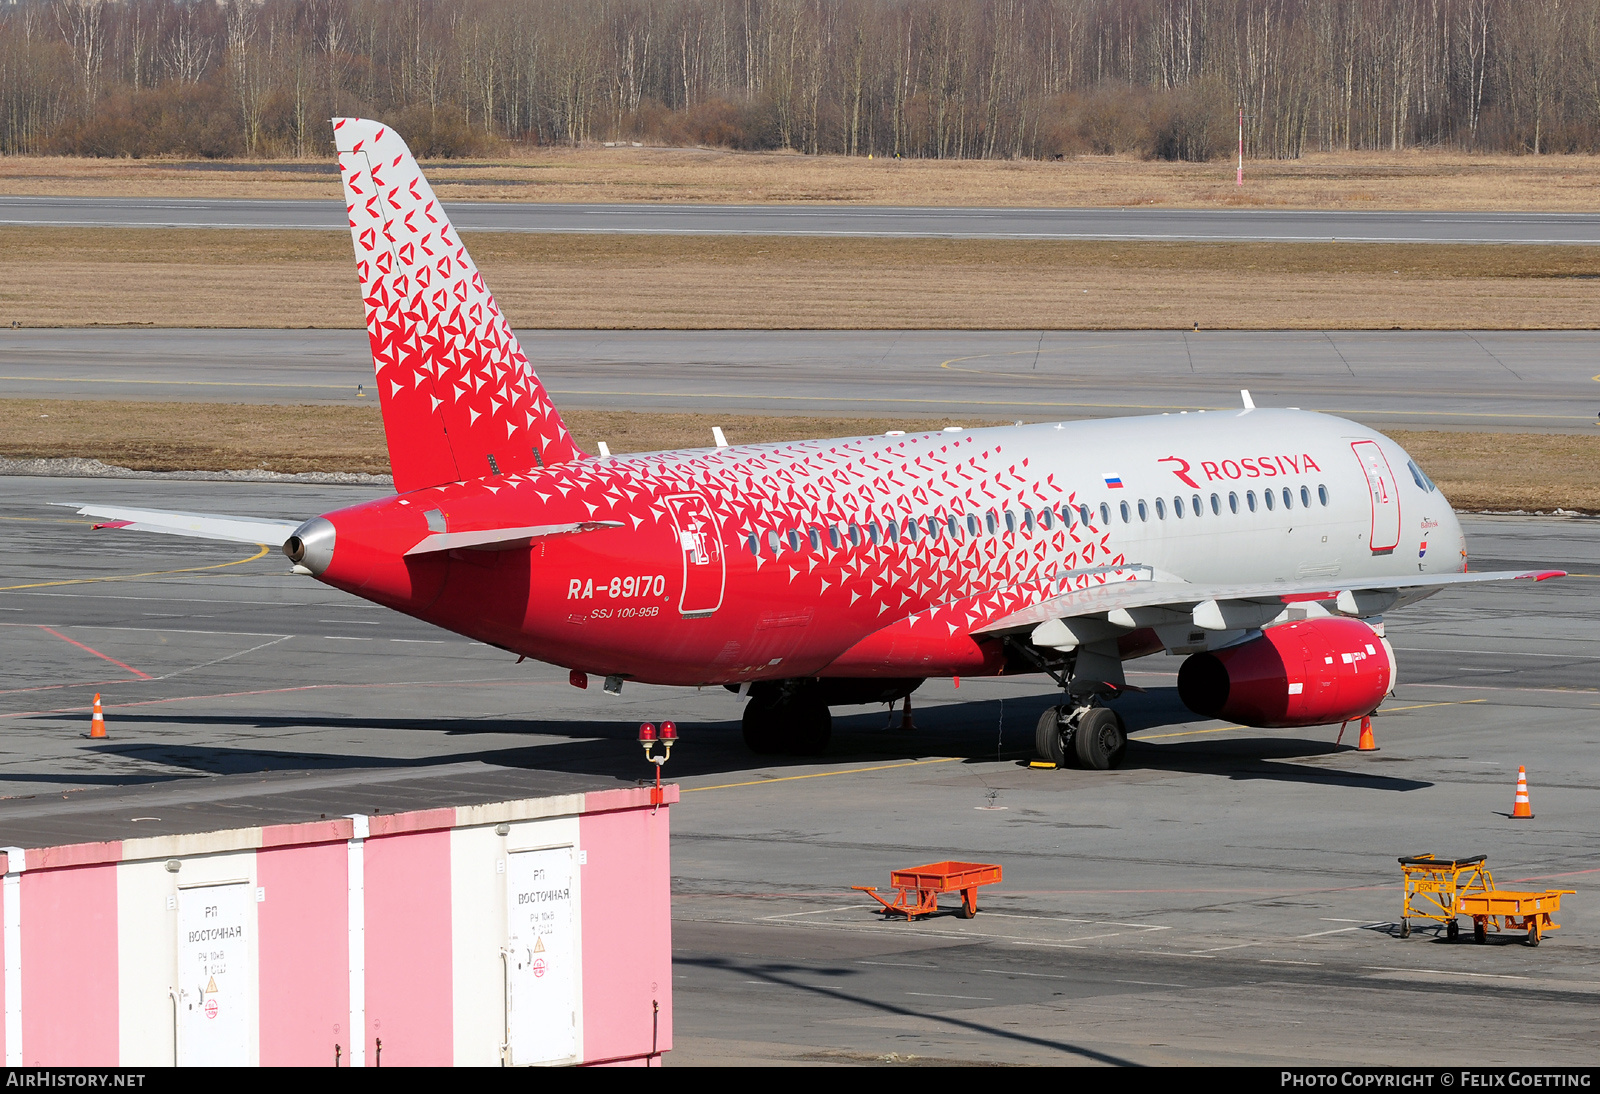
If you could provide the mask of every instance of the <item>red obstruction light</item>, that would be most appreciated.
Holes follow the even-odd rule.
[[[640,725],[638,736],[638,742],[647,744],[657,740],[657,731],[655,725],[647,722]]]
[[[678,738],[676,727],[674,722],[669,720],[663,722],[660,727],[659,739],[664,742],[669,742],[676,741]]]

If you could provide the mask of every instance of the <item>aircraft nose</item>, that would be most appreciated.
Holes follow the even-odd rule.
[[[315,517],[303,523],[284,543],[283,550],[298,571],[306,572],[314,576],[320,576],[331,563],[335,546],[336,530],[332,522],[323,517]]]

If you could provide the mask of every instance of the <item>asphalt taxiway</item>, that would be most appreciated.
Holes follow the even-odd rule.
[[[1600,240],[1600,215],[1587,213],[1394,211],[1243,209],[927,207],[820,205],[611,204],[449,201],[451,222],[463,230],[563,233],[915,237],[928,238],[1141,241],[1598,244]],[[0,225],[40,226],[346,230],[348,221],[338,200],[0,196]]]
[[[1230,332],[1226,331],[520,331],[530,361],[563,407],[774,414],[1043,420],[1235,408],[1245,387],[1260,406],[1294,406],[1348,416],[1376,428],[1581,432],[1595,430],[1600,402],[1600,333],[1589,331]],[[364,332],[292,330],[53,330],[0,330],[0,394],[15,397],[344,403],[372,393],[372,361]]]
[[[55,501],[87,500],[267,516],[303,517],[369,497],[365,488],[264,484],[0,478],[0,794],[13,804],[158,786],[239,786],[263,772],[559,771],[646,778],[633,733],[639,720],[675,717],[684,736],[665,772],[685,789],[673,816],[676,1049],[666,1063],[761,1062],[1591,1064],[1600,1008],[1600,521],[1496,518],[1465,521],[1475,567],[1566,567],[1582,577],[1449,591],[1389,617],[1402,683],[1376,721],[1380,753],[1358,754],[1330,728],[1265,732],[1192,717],[1174,699],[1175,658],[1137,662],[1124,713],[1135,732],[1126,767],[1114,772],[1033,772],[1020,765],[1051,690],[1038,678],[929,683],[916,695],[916,732],[890,730],[881,707],[841,712],[831,753],[819,761],[756,761],[738,743],[739,702],[728,694],[628,685],[619,698],[568,687],[564,671],[514,659],[291,575],[282,556],[253,547],[89,528]],[[1502,887],[1572,888],[1554,932],[1537,950],[1512,939],[1450,943],[1426,929],[1398,939],[1399,855],[1485,853]],[[978,918],[882,923],[851,885],[886,884],[889,869],[948,858],[1001,862],[1007,880],[985,894]],[[1528,768],[1536,819],[1508,819],[1517,766]],[[83,740],[93,693],[104,694],[110,740]]]

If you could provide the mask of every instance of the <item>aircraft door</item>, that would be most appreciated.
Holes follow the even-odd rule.
[[[1396,480],[1379,444],[1372,441],[1356,441],[1351,445],[1360,462],[1368,484],[1372,510],[1370,549],[1374,554],[1393,551],[1399,544],[1401,521],[1399,495]]]
[[[683,562],[683,578],[679,606],[680,614],[691,617],[710,615],[720,607],[725,592],[726,562],[717,522],[704,498],[699,493],[669,497],[666,501],[676,525]]]

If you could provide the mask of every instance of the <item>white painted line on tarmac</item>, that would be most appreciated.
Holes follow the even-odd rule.
[[[1307,939],[1326,936],[1339,933],[1369,929],[1388,925],[1384,922],[1339,928],[1311,933],[1293,937],[1297,939]]]
[[[1217,947],[1194,951],[1189,952],[1191,956],[1198,956],[1256,946],[1263,944],[1259,942],[1248,942],[1246,943]]]
[[[857,960],[856,964],[872,966],[894,967],[929,970],[936,970],[942,967],[938,965],[911,963]]]
[[[979,997],[938,993],[904,992],[906,996],[937,998],[974,1001],[995,1001],[993,997]]]
[[[871,909],[875,906],[863,903],[840,906],[808,911],[757,917],[755,921],[767,921],[787,919],[791,918],[866,908]]]

